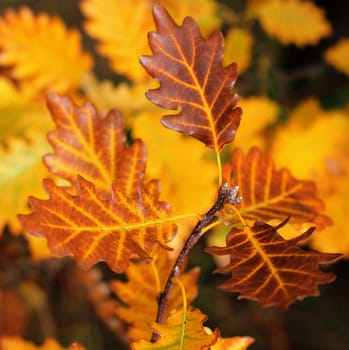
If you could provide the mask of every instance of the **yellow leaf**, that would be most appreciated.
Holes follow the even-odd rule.
[[[80,5],[83,13],[87,18],[85,25],[85,29],[91,36],[99,41],[98,49],[100,53],[109,59],[112,67],[117,73],[125,75],[130,79],[136,81],[142,81],[146,76],[144,70],[139,63],[139,56],[145,53],[149,52],[145,33],[149,32],[152,28],[151,5],[151,1],[131,0],[127,1],[119,0],[108,1],[90,0],[83,0]]]
[[[25,84],[17,88],[12,82],[5,78],[0,78],[0,94],[2,97],[0,103],[0,139],[11,137],[24,136],[28,129],[34,129],[46,132],[51,128],[53,124],[43,101],[40,99],[35,98],[32,87],[27,84]]]
[[[301,104],[291,116],[290,122],[278,131],[273,142],[273,154],[278,164],[290,167],[296,176],[307,179],[311,179],[317,183],[319,197],[323,199],[326,205],[325,213],[333,219],[334,224],[318,234],[313,235],[312,243],[316,249],[328,252],[340,252],[349,257],[349,234],[347,234],[348,218],[346,211],[348,194],[349,172],[349,145],[348,141],[349,129],[349,119],[347,114],[339,110],[324,111],[316,101],[312,100]],[[281,232],[289,238],[292,232]]]
[[[251,57],[251,53],[253,42],[253,38],[251,34],[248,30],[240,28],[231,28],[227,33],[225,37],[225,43],[224,58],[223,62],[225,66],[232,62],[236,62],[238,66],[238,70],[239,74],[244,73],[248,68],[250,64]]]
[[[160,178],[162,186],[162,194],[163,198],[171,198],[171,206],[174,214],[193,213],[204,213],[210,206],[213,202],[216,191],[216,179],[217,173],[215,163],[209,159],[210,151],[202,145],[192,138],[183,136],[165,128],[161,125],[159,121],[162,111],[154,108],[147,112],[141,113],[133,119],[132,128],[134,136],[143,139],[147,147],[148,152],[147,171],[149,178]],[[177,223],[179,227],[179,231],[174,245],[180,242],[190,232],[187,232],[193,228],[194,220],[185,220]]]
[[[115,314],[121,319],[130,325],[128,332],[129,340],[134,341],[144,339],[150,339],[152,331],[148,327],[156,318],[159,294],[164,288],[171,269],[174,263],[174,258],[166,251],[156,249],[156,253],[151,255],[155,258],[150,264],[131,264],[126,273],[128,282],[112,281],[112,287],[117,297],[121,300],[115,308]],[[197,290],[197,280],[199,276],[199,270],[196,268],[184,274],[185,266],[182,266],[182,270],[179,278],[183,284],[186,291],[187,301],[190,304],[196,296]],[[182,300],[179,289],[175,287],[171,293],[169,301],[168,310],[179,309],[182,304]]]
[[[190,0],[184,0],[180,1],[174,0],[162,0],[158,2],[167,8],[177,23],[181,23],[186,16],[190,16],[194,18],[197,22],[199,26],[201,34],[206,37],[210,34],[215,30],[219,29],[222,21],[217,14],[218,6],[217,2],[210,0],[198,0],[194,1]]]
[[[250,337],[234,337],[230,338],[218,338],[218,339],[217,343],[212,346],[210,350],[246,350],[249,346],[251,344],[254,342],[254,339]]]
[[[276,121],[278,117],[279,109],[277,103],[266,97],[262,96],[253,96],[255,97],[244,98],[240,98],[239,103],[243,111],[243,115],[240,128],[236,135],[234,143],[234,147],[237,146],[245,151],[247,151],[250,147],[258,145],[262,148],[264,148],[266,140],[263,133],[266,129],[266,127]]]
[[[330,35],[332,30],[330,23],[326,20],[324,11],[313,3],[309,1],[295,0],[269,0],[257,5],[255,12],[264,30],[271,36],[277,38],[282,44],[294,44],[300,47],[317,44],[321,39]]]
[[[0,147],[0,190],[1,194],[0,207],[0,228],[2,229],[7,223],[13,233],[17,233],[21,232],[21,227],[17,219],[16,215],[20,212],[24,213],[28,212],[28,195],[33,194],[40,196],[44,194],[41,183],[43,177],[49,177],[48,172],[42,163],[42,156],[50,150],[48,143],[44,135],[37,133],[28,136],[27,140],[18,139],[12,138],[7,140],[6,147]]]
[[[57,17],[51,17],[44,13],[34,15],[28,7],[21,7],[16,13],[13,9],[6,10],[0,21],[0,47],[1,51],[0,58],[0,65],[3,67],[9,67],[11,76],[17,80],[30,82],[32,89],[41,90],[53,90],[57,92],[66,92],[76,87],[80,84],[83,73],[91,68],[92,64],[92,60],[90,56],[82,52],[81,45],[81,38],[79,32],[73,29],[67,30],[64,23]]]
[[[109,59],[112,69],[118,73],[127,76],[130,80],[138,82],[148,78],[144,68],[139,64],[139,57],[150,52],[148,47],[147,36],[144,34],[154,29],[151,13],[152,6],[156,1],[167,7],[174,17],[181,22],[184,16],[189,15],[198,18],[199,22],[206,33],[219,27],[220,22],[215,13],[217,6],[214,1],[210,0],[191,1],[187,0],[179,2],[171,0],[155,1],[131,0],[127,1],[119,0],[108,1],[90,0],[83,0],[80,5],[83,12],[87,19],[85,23],[85,28],[88,33],[99,42],[98,49],[100,53]]]
[[[139,83],[132,85],[125,83],[121,83],[116,86],[110,81],[98,81],[96,77],[91,74],[85,74],[82,87],[88,99],[94,103],[100,111],[108,111],[111,109],[116,109],[120,111],[123,116],[128,117],[145,109],[149,109],[150,103],[145,96],[145,91],[150,88],[150,84],[148,82],[144,83]]]
[[[327,63],[331,65],[339,71],[344,73],[349,76],[349,38],[344,38],[340,40],[335,44],[335,45],[326,50],[324,57]]]

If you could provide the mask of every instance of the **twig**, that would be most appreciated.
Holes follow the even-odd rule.
[[[239,187],[235,186],[229,189],[228,184],[226,183],[220,187],[216,201],[210,209],[203,215],[201,220],[197,223],[178,256],[176,261],[170,273],[164,289],[159,296],[158,307],[158,311],[156,319],[156,323],[164,323],[166,311],[170,294],[173,287],[172,278],[179,276],[180,267],[182,264],[185,258],[200,238],[202,229],[207,226],[214,217],[218,211],[222,210],[225,204],[229,204],[236,205],[241,201],[241,197],[237,195],[238,193]],[[152,335],[151,342],[155,342],[159,337],[159,333],[153,333]]]

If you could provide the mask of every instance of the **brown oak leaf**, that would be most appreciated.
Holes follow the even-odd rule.
[[[332,263],[340,258],[341,254],[330,254],[303,250],[298,245],[310,237],[314,229],[312,228],[295,238],[286,241],[279,235],[278,230],[286,221],[275,227],[262,222],[255,222],[252,227],[245,224],[242,228],[233,228],[228,235],[225,247],[210,247],[205,250],[211,254],[231,256],[228,266],[216,269],[218,273],[227,273],[232,275],[221,286],[222,290],[239,292],[241,297],[256,300],[263,306],[275,305],[286,310],[287,306],[297,299],[302,299],[307,296],[315,296],[319,294],[318,285],[328,283],[334,280],[335,276],[330,273],[324,273],[319,269],[319,265]]]
[[[231,92],[237,77],[237,67],[234,63],[224,67],[222,63],[224,40],[222,34],[217,31],[207,41],[202,38],[196,22],[190,17],[186,17],[182,25],[177,25],[166,10],[160,5],[155,5],[153,11],[157,32],[150,32],[148,39],[154,56],[141,56],[141,63],[152,77],[157,79],[160,83],[160,88],[148,91],[147,96],[152,102],[167,109],[180,111],[176,114],[163,116],[161,121],[164,126],[182,133],[193,136],[218,152],[222,149],[224,145],[232,141],[238,128],[241,117],[241,109],[236,106],[239,97]]]
[[[59,256],[73,254],[79,266],[86,269],[90,267],[99,261],[106,261],[112,270],[119,273],[125,271],[131,259],[151,260],[150,254],[156,243],[167,249],[167,242],[172,239],[175,232],[175,226],[169,214],[169,205],[159,200],[159,193],[158,182],[154,180],[147,185],[139,186],[137,197],[128,197],[116,182],[112,186],[110,199],[101,198],[98,194],[94,185],[87,180],[78,177],[77,183],[78,195],[72,195],[67,188],[58,187],[52,180],[44,180],[44,186],[49,196],[48,201],[30,197],[30,203],[34,211],[28,215],[19,215],[19,219],[25,230],[34,235],[46,237],[51,252]]]

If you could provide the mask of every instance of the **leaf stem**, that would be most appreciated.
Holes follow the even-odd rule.
[[[223,180],[222,177],[222,165],[221,161],[220,152],[217,150],[215,151],[216,155],[217,164],[218,172],[218,187],[220,188],[222,185]]]
[[[200,239],[202,231],[211,221],[215,216],[218,211],[222,210],[225,204],[230,204],[235,205],[239,203],[241,199],[237,194],[239,189],[238,186],[229,189],[228,184],[225,183],[220,187],[216,201],[210,209],[206,213],[201,216],[201,220],[199,220],[185,243],[175,262],[173,267],[168,277],[164,290],[160,293],[158,303],[158,311],[156,319],[156,323],[162,323],[165,321],[166,311],[168,304],[170,294],[173,287],[173,283],[172,279],[178,277],[180,272],[180,268],[189,252]],[[152,335],[151,342],[155,342],[159,338],[159,334],[154,332]]]

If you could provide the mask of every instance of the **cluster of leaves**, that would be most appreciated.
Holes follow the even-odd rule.
[[[85,0],[79,3],[86,20],[85,31],[98,41],[98,52],[108,58],[113,70],[127,78],[130,83],[99,82],[91,73],[94,58],[82,50],[80,34],[76,29],[67,29],[61,19],[43,14],[34,15],[28,8],[6,11],[0,20],[0,64],[3,69],[0,85],[2,93],[0,131],[2,139],[1,213],[0,220],[2,230],[7,225],[12,234],[21,234],[24,229],[34,259],[72,255],[79,266],[87,270],[100,261],[105,261],[113,272],[126,274],[127,282],[112,281],[110,287],[119,301],[106,298],[106,310],[127,324],[127,337],[134,349],[246,349],[253,340],[248,337],[219,338],[219,330],[210,331],[202,326],[206,316],[192,306],[197,290],[198,269],[187,271],[182,248],[187,238],[192,245],[211,227],[208,252],[216,257],[221,266],[216,270],[229,276],[222,286],[223,290],[239,292],[242,297],[256,300],[263,306],[275,305],[284,308],[297,299],[318,294],[318,284],[331,282],[333,275],[321,272],[319,266],[336,260],[339,255],[306,251],[298,246],[311,236],[311,245],[321,250],[349,254],[349,236],[334,234],[348,224],[338,208],[347,205],[349,166],[347,155],[348,116],[344,110],[325,111],[315,99],[303,102],[293,110],[286,125],[277,125],[268,144],[263,136],[267,126],[275,122],[282,107],[265,96],[249,96],[239,101],[244,113],[240,128],[241,111],[237,95],[231,92],[237,78],[237,61],[240,75],[253,68],[252,51],[255,46],[251,26],[258,22],[266,34],[285,44],[312,45],[331,34],[332,29],[323,11],[309,1],[289,0],[248,1],[243,10],[236,14],[211,0],[177,2],[169,0],[160,1],[180,24],[185,14],[194,16],[202,33],[193,19],[188,18],[178,26],[162,6],[154,6],[156,31],[149,34],[150,51],[145,34],[153,30],[152,2],[139,0],[125,2]],[[344,39],[324,53],[324,60],[348,75],[348,46]],[[0,348],[61,349],[55,341],[48,339],[41,348],[18,339],[2,337]],[[148,98],[157,105],[176,112],[163,116],[163,110],[150,104],[143,96],[146,89]],[[48,138],[54,153],[44,137],[54,126],[43,102],[48,92],[47,105],[55,125]],[[224,23],[229,25],[224,41],[220,32],[214,32]],[[20,216],[21,226],[15,215],[28,212],[28,195],[33,213]],[[158,301],[158,295],[165,295],[163,314]],[[317,193],[315,183],[297,178],[319,179]],[[73,96],[77,102],[50,92]],[[328,217],[323,213],[324,205],[320,198],[325,198]],[[160,117],[163,125],[186,136],[164,129],[159,122]],[[275,167],[274,159],[278,165],[289,167],[292,171]],[[242,198],[241,204],[236,196],[236,185]],[[149,75],[161,84],[154,87]],[[312,235],[314,227],[325,232]],[[81,349],[80,345],[73,344],[70,349]],[[323,143],[324,135],[334,136]],[[332,229],[330,217],[336,221]]]

